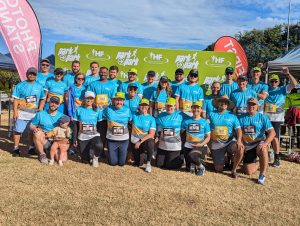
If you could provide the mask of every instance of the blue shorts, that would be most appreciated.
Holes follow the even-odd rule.
[[[15,123],[14,131],[18,133],[22,133],[27,132],[31,129],[29,128],[30,126],[31,120],[26,120],[18,119]]]

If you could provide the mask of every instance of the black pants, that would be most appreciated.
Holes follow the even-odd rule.
[[[78,122],[73,120],[74,121],[70,121],[70,127],[72,131],[72,143],[73,145],[76,140],[77,140],[78,132]]]
[[[106,144],[106,140],[107,126],[107,120],[103,120],[97,123],[97,130],[100,134],[100,137],[102,141],[103,146],[104,148]]]
[[[94,137],[89,140],[79,140],[79,145],[80,149],[81,157],[82,162],[89,162],[91,157],[90,154],[90,150],[92,149],[95,156],[97,157],[101,156],[100,155],[103,151],[103,145],[101,140],[99,136],[95,136],[97,137]]]
[[[189,169],[191,164],[192,163],[198,166],[201,164],[201,158],[204,158],[205,154],[204,155],[199,151],[200,152],[196,151],[192,151],[195,149],[192,149],[184,147],[184,155],[186,163],[186,168]]]
[[[152,156],[154,151],[154,140],[155,139],[151,138],[142,143],[139,148],[140,149],[136,149],[134,148],[135,144],[134,143],[130,143],[131,149],[133,154],[134,160],[136,166],[140,166],[144,164],[145,162],[145,160],[150,161],[151,161]]]
[[[180,155],[181,151],[168,151],[161,149],[158,148],[157,157],[157,167],[161,168],[172,169],[178,169],[182,167],[183,161]]]

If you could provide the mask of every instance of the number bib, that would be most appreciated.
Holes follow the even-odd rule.
[[[95,101],[97,105],[106,106],[108,105],[108,98],[107,94],[99,94],[96,96],[96,100]]]
[[[226,126],[216,126],[214,130],[215,135],[220,137],[223,136],[228,136],[228,127]]]
[[[242,114],[247,113],[247,107],[238,107],[237,109],[237,113],[238,115]]]
[[[274,104],[266,103],[265,106],[265,112],[270,113],[276,113],[277,108],[276,104]]]
[[[172,128],[164,128],[163,130],[163,134],[164,138],[166,136],[175,136],[175,130]]]
[[[243,132],[247,135],[255,135],[256,133],[256,127],[254,126],[244,126],[243,128]]]
[[[94,125],[92,124],[82,124],[82,129],[83,133],[89,134],[94,133],[95,129]]]
[[[182,100],[180,101],[181,103],[180,104],[183,112],[191,111],[192,102],[187,100]]]
[[[125,129],[123,126],[113,126],[112,129],[112,134],[115,135],[124,135]]]
[[[188,129],[190,133],[191,132],[197,133],[198,132],[199,134],[200,130],[200,124],[196,123],[192,123],[188,125]]]
[[[32,95],[30,96],[26,96],[25,99],[26,103],[29,104],[36,104],[37,100],[36,95]]]

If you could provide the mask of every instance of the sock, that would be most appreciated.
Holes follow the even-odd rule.
[[[276,154],[275,152],[275,159],[279,159],[279,154]]]
[[[16,150],[19,149],[19,146],[14,146],[14,149],[12,150]]]
[[[29,146],[28,150],[34,149],[34,146]]]

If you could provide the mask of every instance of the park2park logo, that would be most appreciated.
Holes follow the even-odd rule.
[[[90,60],[97,61],[107,61],[111,59],[110,55],[106,54],[105,51],[101,50],[92,49],[91,52],[86,54],[86,58]]]
[[[199,62],[197,59],[197,52],[195,52],[195,53],[191,55],[190,53],[186,55],[177,55],[175,61],[175,65],[176,63],[177,68],[187,69],[191,69],[198,68]]]
[[[72,46],[68,48],[60,48],[58,52],[58,54],[60,61],[67,62],[71,62],[75,60],[78,60],[79,62],[80,58],[79,47],[78,45],[74,47],[72,47]]]
[[[132,50],[129,50],[125,52],[118,52],[116,58],[117,61],[119,65],[124,66],[137,66],[139,61],[139,57],[138,59],[137,54],[138,50],[136,49]]]
[[[144,57],[144,61],[150,64],[165,64],[169,62],[169,59],[164,57],[163,56],[162,54],[158,53],[158,54],[151,52],[150,52],[149,56]]]

